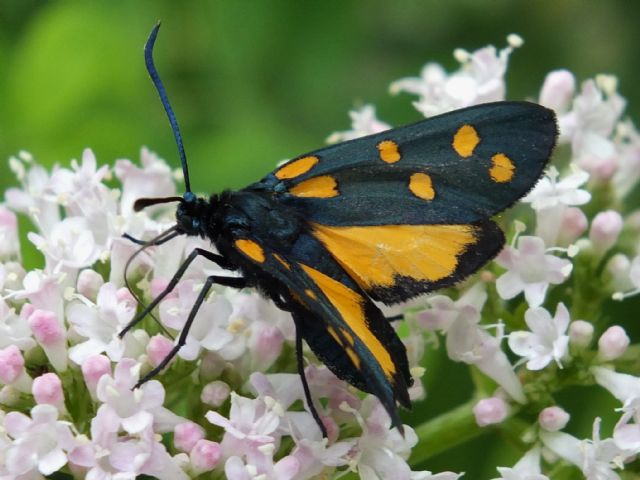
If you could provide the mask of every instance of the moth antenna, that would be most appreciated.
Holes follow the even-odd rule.
[[[163,84],[155,67],[153,59],[153,49],[159,28],[160,28],[160,21],[152,29],[144,48],[144,53],[146,68],[157,91],[169,120],[176,142],[181,162],[186,191],[191,192],[186,156],[180,131],[177,120],[169,101]]]
[[[146,306],[133,290],[129,282],[128,275],[128,270],[132,262],[135,258],[149,247],[164,243],[181,234],[177,230],[177,226],[174,226],[167,230],[166,230],[147,242],[130,256],[125,265],[124,272],[124,279],[125,285],[129,292],[137,302],[145,308]],[[172,338],[172,336],[153,314],[149,314],[159,326],[165,334]]]
[[[133,206],[133,211],[138,212],[150,206],[160,204],[174,202],[179,202],[184,199],[181,197],[171,196],[173,197],[151,198],[141,198],[136,200]]]

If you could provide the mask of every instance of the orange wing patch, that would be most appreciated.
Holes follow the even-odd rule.
[[[376,146],[379,152],[380,159],[385,162],[390,164],[398,162],[401,158],[398,145],[395,141],[389,140],[385,140],[380,142]]]
[[[473,153],[476,147],[480,143],[480,138],[476,130],[473,126],[466,124],[459,128],[453,137],[452,146],[454,149],[461,157],[466,158],[470,157]]]
[[[294,186],[288,192],[297,197],[328,198],[334,197],[339,195],[335,178],[326,175],[324,176],[320,176],[305,180]]]
[[[502,153],[499,153],[492,156],[492,167],[488,170],[493,181],[500,183],[508,182],[513,178],[515,170],[515,166],[509,157]]]
[[[411,175],[409,183],[409,189],[413,194],[422,199],[432,201],[435,197],[435,190],[434,190],[431,177],[429,175],[422,173],[416,173]]]
[[[264,263],[265,259],[265,255],[264,251],[261,246],[257,243],[251,240],[247,239],[239,239],[235,241],[235,247],[239,250],[245,255],[253,260],[258,263]]]
[[[392,379],[397,370],[390,354],[380,341],[367,326],[362,297],[358,294],[338,281],[313,268],[306,265],[300,264],[304,270],[341,315],[343,320],[355,335],[369,350],[380,366],[387,377]],[[360,359],[351,347],[346,347],[347,354],[357,368],[360,364]],[[353,338],[347,330],[340,329],[350,344]],[[340,338],[335,330],[329,332],[335,339]]]
[[[366,292],[376,287],[390,287],[394,285],[398,274],[420,281],[434,282],[450,276],[458,269],[458,257],[479,240],[473,225],[393,225],[348,227],[313,224],[313,233],[326,247],[341,265]]]
[[[288,163],[279,168],[275,173],[276,178],[283,180],[295,178],[306,173],[318,163],[319,158],[315,156],[306,156]]]

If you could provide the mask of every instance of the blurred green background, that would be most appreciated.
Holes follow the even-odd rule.
[[[558,68],[570,68],[580,81],[599,73],[617,74],[621,93],[629,99],[628,114],[640,119],[640,91],[637,87],[640,3],[624,1],[427,1],[229,1],[72,1],[0,0],[0,188],[15,183],[5,160],[20,149],[29,149],[46,166],[78,158],[85,147],[93,148],[102,164],[120,158],[138,159],[140,146],[147,145],[177,167],[177,155],[169,126],[143,64],[142,45],[157,19],[164,21],[155,52],[155,59],[182,127],[194,190],[203,192],[241,187],[261,177],[280,160],[317,148],[332,131],[349,129],[348,109],[366,102],[376,104],[380,118],[396,126],[420,119],[407,96],[390,97],[386,91],[391,80],[416,75],[426,61],[438,61],[450,70],[458,67],[451,54],[457,46],[472,50],[489,44],[504,47],[506,35],[515,31],[525,38],[525,45],[512,56],[508,77],[508,99],[536,96],[546,72]],[[422,466],[433,471],[448,469],[469,472],[467,478],[489,478],[495,474],[494,465],[510,465],[520,453],[509,448],[509,440],[492,435],[439,457]],[[470,393],[467,369],[435,355],[429,360],[428,383],[429,399],[415,409],[410,418],[416,422],[465,401]],[[567,392],[566,407],[592,393],[611,409],[615,404],[601,390]],[[593,416],[585,414],[585,422],[572,421],[574,432],[587,436]]]

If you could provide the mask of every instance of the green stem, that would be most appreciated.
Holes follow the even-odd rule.
[[[477,402],[476,398],[414,428],[419,440],[412,451],[411,460],[412,466],[421,464],[430,458],[440,453],[480,435],[485,432],[476,423],[472,408]]]
[[[416,427],[415,431],[418,437],[418,444],[413,448],[410,460],[411,465],[418,466],[434,456],[479,436],[492,432],[493,428],[481,427],[477,425],[473,411],[478,399],[474,397],[470,401]],[[504,427],[512,436],[519,436],[527,428],[526,424],[513,418],[519,411],[518,406],[512,405],[509,414],[509,418],[496,427],[500,429]]]

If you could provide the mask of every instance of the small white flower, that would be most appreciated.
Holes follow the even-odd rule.
[[[22,351],[26,351],[35,346],[36,344],[26,319],[16,314],[14,309],[9,306],[4,300],[0,299],[0,349],[12,345],[18,346]]]
[[[5,195],[6,205],[12,210],[29,215],[34,219],[36,224],[42,233],[46,235],[61,219],[59,205],[55,194],[50,187],[51,177],[43,166],[36,164],[32,164],[26,172],[26,175],[19,179],[22,184],[22,188],[11,188],[6,191]],[[16,159],[16,162],[23,167],[22,163]]]
[[[343,142],[368,135],[378,133],[389,129],[392,127],[386,123],[379,120],[376,116],[375,106],[367,104],[355,110],[349,112],[352,124],[351,130],[335,132],[328,137],[327,142],[334,143]]]
[[[501,476],[493,480],[548,480],[548,477],[541,473],[540,462],[540,447],[534,447],[525,454],[512,468],[502,467],[496,467]]]
[[[52,405],[43,404],[33,407],[30,418],[20,412],[9,412],[4,419],[4,429],[12,440],[11,444],[6,446],[3,453],[4,459],[4,466],[0,466],[0,476],[4,469],[9,478],[37,478],[37,473],[44,475],[49,475],[63,467],[67,462],[67,454],[75,446],[73,436],[67,422],[58,421],[58,410]]]
[[[552,166],[548,170],[546,175],[540,179],[532,191],[521,200],[523,203],[531,203],[532,208],[537,211],[556,206],[560,204],[570,206],[582,205],[590,201],[591,194],[585,190],[579,189],[579,187],[585,184],[589,178],[589,174],[584,171],[576,171],[566,176],[561,180],[558,181],[559,172]]]
[[[561,367],[561,360],[568,352],[569,337],[566,333],[570,320],[569,313],[564,304],[559,303],[553,318],[545,308],[537,307],[528,309],[525,314],[525,322],[531,331],[515,331],[510,334],[508,342],[509,346],[514,353],[528,360],[526,365],[529,370],[539,370],[545,367],[553,360]]]
[[[407,462],[412,447],[416,444],[418,439],[413,429],[407,425],[404,426],[405,431],[403,436],[397,429],[390,429],[391,423],[389,416],[377,398],[373,396],[367,396],[363,402],[359,411],[344,404],[343,408],[347,411],[352,413],[360,424],[363,432],[352,450],[350,464],[353,469],[358,471],[361,479],[400,479],[409,480],[411,476],[411,469]]]
[[[176,188],[170,167],[154,153],[143,147],[141,151],[141,158],[142,168],[125,159],[117,160],[114,169],[117,178],[122,182],[121,213],[125,218],[132,215],[134,202],[139,198],[176,196]]]
[[[600,434],[601,418],[596,418],[593,425],[592,439],[581,440],[563,432],[553,432],[541,431],[540,436],[546,447],[559,456],[579,467],[587,480],[620,480],[619,475],[613,470],[622,468],[626,459],[632,457],[633,452],[619,448],[610,437],[601,441]]]
[[[77,270],[81,268],[91,266],[98,258],[100,251],[86,218],[82,217],[68,217],[52,227],[49,235],[45,237],[32,232],[27,233],[29,240],[45,255],[47,268],[53,272],[59,265],[68,269],[73,269]]]
[[[617,134],[614,140],[617,154],[617,163],[618,167],[612,179],[615,193],[618,199],[624,198],[634,187],[640,178],[640,134],[633,123],[629,119],[618,124]]]
[[[588,137],[596,136],[604,139],[610,137],[614,131],[627,102],[616,92],[615,83],[607,82],[603,76],[583,82],[580,93],[575,97],[572,110],[575,117],[575,128],[572,133],[572,147],[575,155],[579,157],[587,146]]]
[[[430,63],[424,66],[419,78],[404,78],[392,83],[390,89],[392,94],[403,92],[418,95],[418,100],[413,104],[424,116],[428,117],[456,109],[487,102],[503,100],[505,95],[505,84],[504,79],[510,54],[519,42],[510,42],[510,46],[499,51],[493,46],[488,46],[471,53],[459,49],[453,54],[461,64],[460,69],[450,75],[438,64]]]
[[[558,181],[559,173],[555,167],[551,166],[545,176],[541,178],[531,192],[521,200],[525,203],[530,203],[536,214],[536,235],[543,238],[547,245],[555,245],[558,236],[564,235],[567,230],[571,230],[570,226],[565,227],[564,223],[571,220],[571,215],[567,219],[566,212],[569,206],[582,205],[590,201],[591,194],[585,190],[578,188],[588,181],[590,175],[586,172],[577,170]]]
[[[536,307],[542,304],[545,298],[547,290],[550,284],[559,284],[565,281],[570,274],[572,265],[570,261],[546,254],[544,241],[540,237],[528,236],[522,236],[518,238],[517,249],[507,245],[498,256],[495,262],[509,270],[498,278],[496,284],[498,294],[504,299],[508,300],[523,292],[528,303],[531,307]]]
[[[67,310],[67,318],[76,331],[87,340],[71,347],[69,351],[69,357],[76,363],[80,365],[90,356],[105,352],[112,360],[117,361],[122,357],[129,342],[131,335],[127,335],[121,340],[118,335],[133,317],[135,313],[135,306],[130,301],[129,296],[120,296],[115,285],[111,283],[106,283],[100,288],[95,306],[87,300],[83,303],[77,302],[70,304]]]
[[[486,375],[494,380],[515,400],[521,403],[525,403],[525,397],[520,383],[505,353],[500,347],[500,338],[495,338],[488,334],[486,330],[479,325],[481,311],[487,296],[481,284],[477,284],[454,302],[450,298],[443,296],[434,296],[427,301],[433,308],[417,313],[417,319],[425,328],[440,330],[446,333],[446,345],[448,356],[453,360],[475,365]]]
[[[166,393],[161,383],[156,380],[151,380],[134,389],[139,379],[140,365],[130,358],[121,360],[116,366],[113,376],[109,375],[102,375],[97,386],[97,397],[103,404],[100,408],[102,414],[110,418],[111,427],[117,431],[120,428],[131,434],[137,434],[149,427],[154,426],[156,431],[168,431],[183,420],[162,407]]]
[[[245,331],[248,326],[245,322],[239,321],[233,324],[229,321],[232,310],[231,303],[222,295],[213,293],[209,300],[205,300],[198,312],[188,334],[185,345],[180,349],[178,355],[185,360],[193,360],[197,358],[202,348],[219,353],[226,360],[235,360],[244,353],[246,345],[246,338]],[[164,325],[176,330],[182,329],[200,292],[193,281],[187,280],[180,283],[175,290],[175,294],[163,301],[160,305],[160,319]]]
[[[613,437],[614,441],[619,448],[632,451],[636,453],[640,453],[640,378],[631,375],[619,373],[604,367],[593,367],[592,369],[596,382],[601,386],[606,389],[623,404],[621,409],[623,414],[616,425]]]

